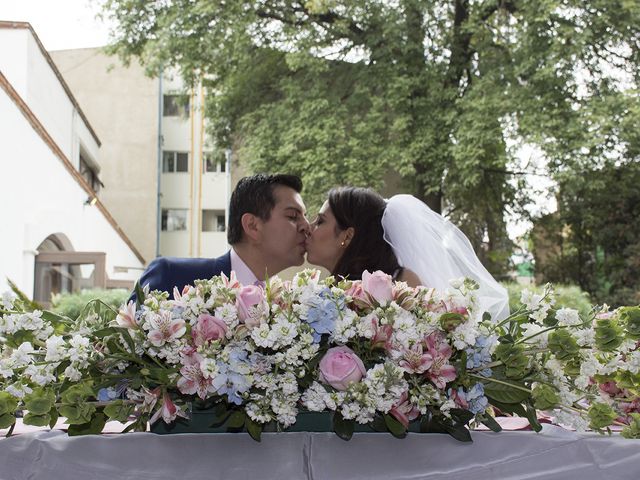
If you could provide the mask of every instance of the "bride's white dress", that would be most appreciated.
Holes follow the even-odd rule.
[[[468,239],[457,227],[412,195],[395,195],[389,200],[382,220],[386,240],[392,247],[401,266],[408,268],[417,274],[424,286],[443,290],[450,287],[450,280],[468,276],[479,284],[477,295],[481,309],[490,313],[494,321],[501,321],[509,315],[508,292],[492,276],[481,263]]]

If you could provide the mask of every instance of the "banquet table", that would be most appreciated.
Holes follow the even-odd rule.
[[[332,433],[264,433],[260,444],[242,433],[158,435],[151,433],[108,434],[71,437],[61,430],[37,431],[0,439],[0,479],[94,479],[98,480],[133,479],[151,480],[166,479],[279,479],[467,479],[471,480],[526,479],[640,479],[640,440],[628,440],[616,435],[581,434],[545,424],[541,433],[528,431],[472,432],[473,443],[461,443],[444,434],[409,434],[405,439],[397,439],[388,434],[356,433],[350,441],[343,441]]]

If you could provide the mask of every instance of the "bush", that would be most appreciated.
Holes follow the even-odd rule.
[[[89,289],[78,292],[58,294],[53,296],[51,309],[55,312],[66,316],[76,320],[87,304],[94,299],[98,299],[110,306],[117,309],[128,299],[130,292],[124,289]]]
[[[582,290],[576,285],[559,285],[554,285],[556,302],[556,306],[571,308],[578,310],[581,316],[586,315],[590,312],[593,306],[588,293]],[[524,285],[513,282],[501,284],[508,289],[510,310],[513,312],[521,305],[520,299],[523,290],[528,290],[542,295],[544,285]]]

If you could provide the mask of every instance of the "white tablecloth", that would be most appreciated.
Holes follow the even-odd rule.
[[[141,433],[71,437],[60,431],[39,431],[0,440],[0,479],[91,479],[102,480],[137,479],[147,480],[233,479],[408,479],[476,480],[525,479],[640,479],[640,440],[627,440],[615,435],[611,437],[594,434],[577,434],[546,424],[543,432],[472,432],[473,444],[460,443],[444,434],[410,434],[404,439],[396,439],[387,434],[357,434],[347,443],[331,433],[303,433],[263,434],[261,443],[254,442],[247,434],[202,434],[160,435]]]

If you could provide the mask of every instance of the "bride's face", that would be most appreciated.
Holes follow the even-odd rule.
[[[345,249],[345,231],[341,231],[338,226],[335,218],[329,206],[328,201],[325,201],[316,218],[311,225],[311,233],[306,242],[307,256],[307,262],[324,267],[331,272],[337,263]]]

